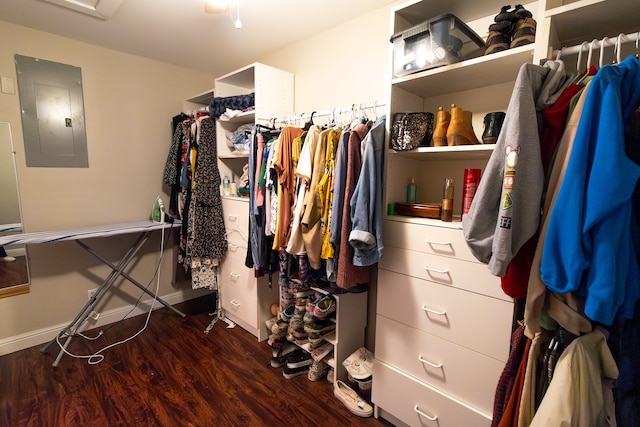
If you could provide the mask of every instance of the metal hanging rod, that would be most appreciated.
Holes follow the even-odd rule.
[[[303,113],[299,115],[292,115],[281,118],[258,118],[258,120],[271,123],[269,124],[284,123],[292,123],[301,120],[309,120],[315,117],[324,117],[337,115],[351,112],[356,113],[379,107],[386,106],[386,101],[376,101],[374,102],[359,104],[354,104],[350,106],[339,107],[331,110],[319,111],[315,111],[311,113]]]
[[[616,46],[623,43],[636,42],[636,50],[638,50],[638,43],[640,39],[640,31],[635,33],[621,34],[610,38],[606,37],[602,39],[594,39],[590,42],[584,42],[579,45],[568,47],[564,47],[558,50],[553,50],[553,57],[577,54],[583,51],[588,52],[589,50],[598,49],[609,46]]]

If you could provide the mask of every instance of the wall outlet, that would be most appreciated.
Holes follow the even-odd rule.
[[[97,321],[100,315],[99,313],[95,311],[91,311],[89,315],[89,319],[90,318]]]
[[[88,295],[88,300],[91,300],[93,296],[94,297],[97,292],[97,288],[95,289],[90,289],[87,291]]]

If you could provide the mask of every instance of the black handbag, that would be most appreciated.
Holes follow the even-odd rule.
[[[391,131],[391,135],[390,148],[399,151],[413,150],[419,147],[429,147],[434,129],[434,114],[429,112],[402,112],[400,113],[395,113]]]

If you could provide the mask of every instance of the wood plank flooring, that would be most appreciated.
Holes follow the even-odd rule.
[[[23,350],[0,357],[0,427],[48,427],[181,426],[213,427],[224,426],[391,426],[386,421],[352,415],[333,394],[332,385],[325,380],[310,382],[304,374],[288,380],[282,376],[282,368],[271,368],[270,363],[271,349],[266,342],[258,343],[254,337],[239,327],[227,330],[226,323],[219,321],[208,335],[203,332],[211,320],[206,311],[197,309],[183,319],[164,308],[154,312],[146,330],[133,340],[105,351],[105,361],[96,365],[89,365],[87,361],[64,356],[56,369],[51,366],[58,352],[57,346],[52,346],[48,354],[40,353],[41,346]],[[77,354],[88,354],[114,342],[128,338],[143,327],[146,315],[141,315],[103,328],[105,334],[94,342],[75,337],[68,350]],[[181,309],[189,313],[184,304]]]

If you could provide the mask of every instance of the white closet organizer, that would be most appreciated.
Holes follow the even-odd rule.
[[[508,356],[513,319],[513,301],[501,291],[499,278],[490,275],[486,265],[479,263],[469,251],[463,236],[460,218],[464,168],[484,168],[494,146],[481,144],[472,146],[424,147],[406,153],[386,149],[384,204],[404,202],[407,185],[413,176],[417,184],[417,203],[441,202],[443,178],[455,178],[454,221],[449,223],[434,219],[386,215],[383,221],[386,254],[379,264],[376,318],[376,344],[372,396],[376,414],[398,425],[423,426],[490,426],[496,385]],[[640,3],[621,0],[542,0],[524,5],[538,22],[535,43],[441,67],[391,79],[388,118],[402,111],[437,111],[439,106],[449,111],[452,103],[473,113],[473,128],[479,140],[483,130],[483,118],[487,112],[506,111],[519,68],[525,62],[542,63],[554,49],[637,31]],[[425,0],[408,2],[391,10],[391,34],[395,34],[444,13],[454,14],[486,40],[489,26],[505,2],[492,0],[435,2]],[[576,67],[575,58],[568,58],[567,67]]]
[[[259,341],[266,340],[269,334],[264,321],[271,317],[270,305],[278,302],[277,277],[274,276],[273,284],[270,288],[267,277],[254,278],[254,270],[245,266],[248,238],[249,198],[232,196],[222,196],[223,213],[230,250],[222,261],[220,271],[220,300],[225,316],[257,337]],[[273,117],[291,114],[293,110],[293,74],[259,63],[255,63],[216,79],[214,90],[216,97],[227,97],[255,93],[255,110],[247,112],[226,121],[221,119],[216,121],[218,162],[221,178],[226,175],[238,184],[244,168],[248,161],[248,151],[235,151],[228,145],[226,135],[236,130],[240,125],[248,123],[256,124],[256,117]]]
[[[238,184],[243,172],[243,167],[248,161],[249,151],[236,151],[227,142],[227,134],[235,131],[241,124],[257,124],[257,117],[274,117],[293,114],[293,74],[259,63],[254,63],[215,79],[214,89],[203,92],[186,100],[183,105],[184,111],[194,111],[209,105],[213,97],[227,97],[255,93],[255,109],[241,114],[228,120],[216,119],[216,134],[218,163],[221,179],[226,176]],[[252,269],[245,267],[248,240],[249,202],[247,197],[227,196],[222,195],[223,212],[229,247],[228,252],[221,263],[219,277],[219,297],[224,316],[252,334],[260,341],[267,339],[269,333],[264,322],[271,317],[270,304],[278,302],[277,277],[270,289],[267,276],[256,278]]]

